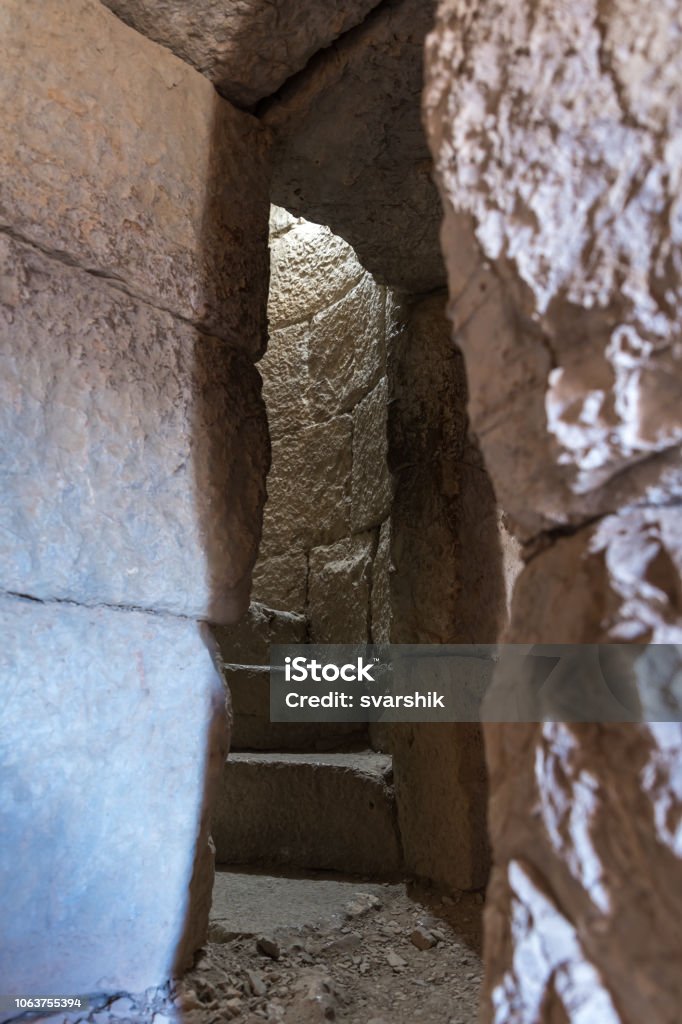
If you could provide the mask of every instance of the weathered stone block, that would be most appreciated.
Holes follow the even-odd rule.
[[[252,602],[242,620],[231,626],[216,626],[212,631],[215,636],[221,661],[227,665],[256,666],[270,665],[270,646],[274,644],[297,644],[305,642],[306,627],[304,616],[284,611],[277,611],[256,603]]]
[[[271,328],[277,328],[310,319],[313,314],[325,309],[351,290],[366,275],[351,247],[340,237],[332,233],[328,227],[305,220],[291,218],[288,230],[271,237],[271,266],[269,315]]]
[[[351,525],[354,532],[366,530],[379,524],[389,516],[392,497],[391,479],[388,468],[388,448],[387,425],[388,391],[386,380],[384,378],[356,407],[353,413],[353,450],[351,512]]]
[[[328,547],[322,547],[311,550],[309,558],[308,599],[308,610],[311,642],[322,644],[342,643],[359,643],[369,640],[369,608],[372,562],[376,541],[374,536],[366,534],[342,540]]]
[[[166,982],[174,964],[181,965],[206,936],[212,875],[206,811],[222,769],[227,744],[224,692],[198,624],[179,618],[100,608],[92,609],[2,597],[0,603],[3,727],[0,739],[0,820],[3,839],[0,851],[0,895],[4,916],[0,976],[13,993],[66,995],[143,990]]]
[[[252,598],[255,602],[274,609],[279,609],[303,614],[305,607],[306,597],[307,555],[302,551],[292,551],[266,558],[258,558],[253,571]]]
[[[209,77],[218,87],[221,93],[239,105],[249,105],[276,92],[285,80],[303,68],[315,52],[330,45],[334,39],[360,22],[380,0],[337,0],[321,7],[315,2],[284,0],[263,4],[253,0],[237,4],[217,4],[211,0],[202,0],[189,6],[182,0],[102,0],[115,12],[138,31],[163,44]]]
[[[259,376],[246,355],[72,267],[68,267],[4,236],[0,241],[3,292],[0,301],[0,432],[5,440],[0,452],[0,586],[9,591],[90,604],[133,605],[219,621],[232,621],[246,606],[269,456]]]
[[[351,452],[352,417],[339,416],[325,423],[317,424],[304,429],[294,436],[272,443],[272,466],[268,481],[268,499],[264,515],[262,555],[267,558],[293,547],[307,547],[318,544],[328,544],[348,533],[350,524]]]
[[[497,445],[485,453],[505,505],[528,535],[556,524],[577,523],[643,497],[659,502],[656,474],[668,471],[667,455],[682,442],[680,321],[682,294],[677,267],[682,247],[679,189],[681,94],[678,76],[672,77],[680,34],[676,13],[649,0],[636,4],[621,0],[604,12],[596,0],[574,6],[559,20],[551,2],[536,10],[528,0],[501,12],[478,2],[466,9],[455,0],[444,0],[429,47],[424,109],[446,211],[443,239],[447,264],[462,269],[462,251],[470,253],[467,277],[475,292],[492,276],[502,294],[493,304],[505,306],[501,331],[491,330],[488,315],[475,328],[456,312],[460,289],[451,289],[455,316],[467,325],[462,338],[476,395],[479,381],[488,381],[486,402],[474,402],[474,429],[497,426]],[[490,366],[502,367],[503,348],[510,373],[490,374]],[[678,471],[674,490],[679,499],[682,483]],[[498,74],[509,66],[503,83]],[[514,461],[515,446],[523,464]]]
[[[312,319],[309,326],[309,382],[311,411],[316,418],[327,419],[332,413],[349,411],[379,380],[385,367],[385,316],[386,292],[366,273],[359,283],[346,294]]]
[[[553,643],[678,643],[681,635],[680,612],[682,605],[682,529],[677,508],[627,509],[617,515],[607,516],[596,525],[559,540],[535,556],[525,567],[516,581],[508,639],[516,643],[544,643],[550,636]]]
[[[352,754],[234,754],[227,760],[213,818],[212,834],[216,845],[217,863],[256,862],[383,876],[400,872],[402,861],[390,775],[390,758],[369,752]]]
[[[411,293],[427,292],[443,284],[445,275],[438,237],[441,209],[431,173],[432,165],[422,127],[418,99],[423,87],[424,38],[433,25],[436,0],[393,0],[317,58],[313,74],[297,76],[268,107],[264,120],[275,132],[278,149],[273,169],[273,199],[291,211],[326,224],[353,246],[363,266],[381,282]]]
[[[30,241],[108,277],[121,286],[253,352],[264,348],[267,272],[268,175],[265,136],[255,119],[232,108],[202,75],[164,49],[127,27],[96,0],[7,0],[0,16],[1,63],[12,72],[3,75],[1,106],[5,113],[0,151],[0,221]]]

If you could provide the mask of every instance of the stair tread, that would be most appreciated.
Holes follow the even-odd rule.
[[[392,765],[392,756],[369,750],[365,751],[339,752],[263,752],[259,751],[249,752],[242,751],[230,753],[227,764],[234,763],[243,764],[247,763],[276,765],[283,764],[309,765],[316,767],[326,766],[382,776],[390,772]]]

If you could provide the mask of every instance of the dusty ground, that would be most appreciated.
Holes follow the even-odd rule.
[[[255,934],[237,934],[227,921],[214,921],[206,948],[199,954],[194,970],[180,983],[175,1002],[186,1024],[215,1024],[228,1020],[253,1024],[320,1024],[328,1020],[351,1024],[475,1024],[481,975],[480,952],[481,897],[465,894],[454,900],[412,886],[342,881],[321,875],[304,880],[294,878],[296,906],[285,907],[287,890],[279,890],[280,905],[271,905],[274,921],[294,918],[296,927],[275,926]],[[277,891],[267,892],[267,876],[262,876],[265,898],[276,899]],[[258,890],[258,876],[251,875],[254,887]],[[308,910],[310,922],[301,923]],[[229,886],[229,874],[221,880]]]
[[[135,996],[123,995],[92,1003],[89,1012],[45,1017],[27,1015],[15,1019],[25,1024],[161,1024],[317,1024],[475,1024],[481,975],[480,948],[482,897],[464,893],[451,900],[413,885],[379,883],[329,874],[276,876],[247,869],[217,872],[208,944],[198,953],[194,969],[179,982]]]

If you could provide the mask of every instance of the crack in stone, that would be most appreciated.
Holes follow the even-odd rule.
[[[136,301],[141,302],[155,311],[167,314],[176,320],[190,327],[203,337],[216,339],[234,351],[244,353],[246,348],[228,336],[209,331],[200,323],[171,308],[160,304],[144,293],[133,290],[124,279],[112,273],[92,267],[85,266],[65,251],[51,248],[29,238],[8,225],[0,223],[0,235],[4,234],[17,243],[25,246],[39,253],[52,261],[68,268],[80,271],[103,282],[117,291]]]

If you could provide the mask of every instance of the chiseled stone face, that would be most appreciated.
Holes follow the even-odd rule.
[[[0,602],[0,675],[3,697],[3,727],[0,742],[0,819],[3,839],[0,849],[0,901],[3,907],[3,939],[0,949],[0,976],[18,993],[65,995],[142,990],[162,983],[205,937],[213,866],[206,855],[209,822],[201,817],[204,798],[211,795],[220,776],[226,748],[225,695],[197,623],[173,617],[1,597]],[[195,855],[202,869],[192,878]]]
[[[0,451],[0,584],[3,589],[40,598],[143,607],[218,621],[234,621],[247,606],[251,567],[255,561],[269,456],[265,412],[260,396],[260,377],[245,354],[79,271],[5,238],[0,244],[2,291],[0,298],[0,432],[5,440]]]
[[[380,0],[328,0],[323,4],[310,0],[277,0],[265,3],[260,0],[197,0],[189,4],[184,0],[102,0],[109,8],[140,32],[161,43],[209,77],[226,97],[238,105],[250,105],[276,91],[286,79],[304,67],[310,57],[360,22]]]
[[[20,236],[109,278],[112,282],[256,354],[263,350],[266,335],[268,190],[265,134],[255,119],[230,107],[203,76],[165,49],[130,29],[96,0],[6,0],[0,13],[0,62],[13,73],[3,75],[0,98],[4,114],[0,150],[0,220]]]

